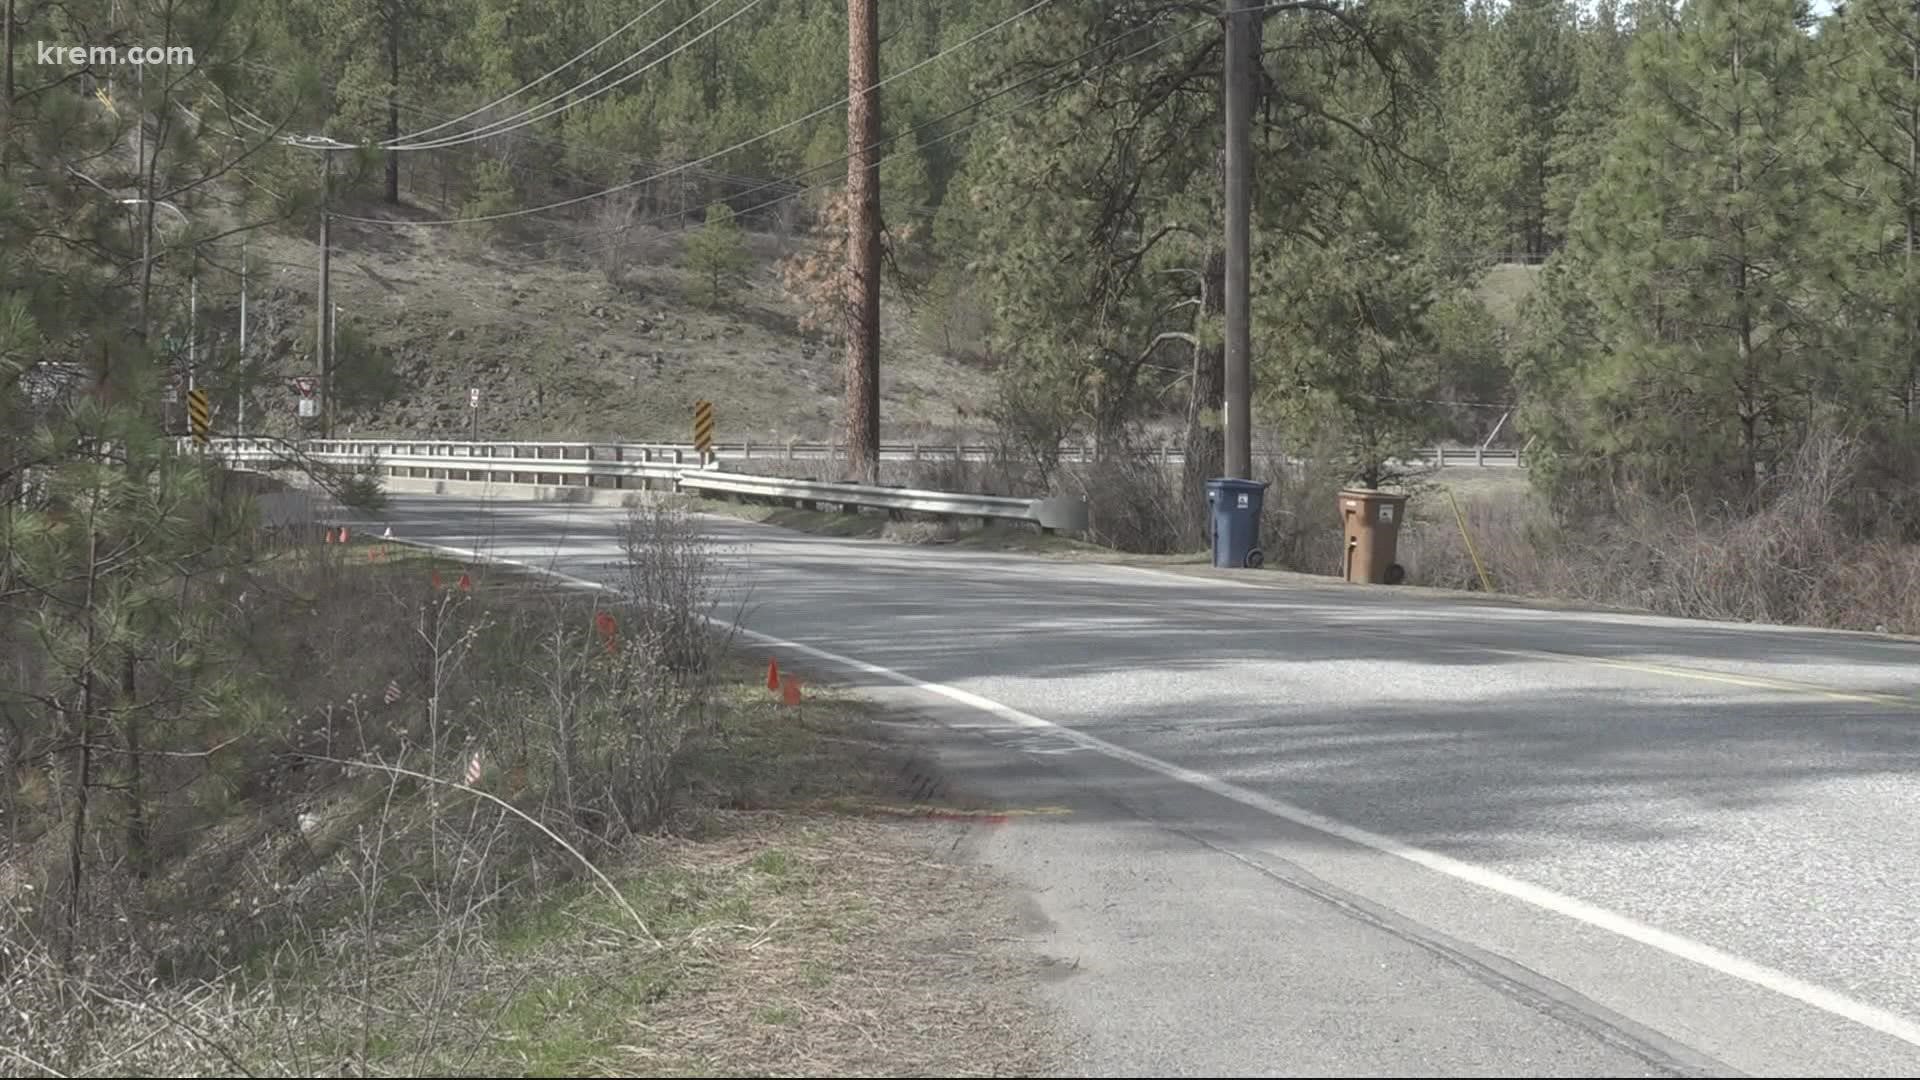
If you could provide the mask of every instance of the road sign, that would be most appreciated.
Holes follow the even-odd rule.
[[[310,396],[304,396],[297,401],[297,415],[303,418],[317,417],[319,413],[317,400]]]
[[[469,393],[469,408],[474,409],[479,408],[480,402],[480,389],[477,387],[471,387]]]
[[[711,449],[714,425],[713,408],[711,401],[701,400],[695,403],[694,416],[694,443],[697,453],[704,459]]]
[[[299,395],[304,398],[313,398],[318,389],[318,378],[310,377],[293,377],[291,381]]]
[[[188,408],[194,440],[203,447],[209,440],[211,429],[209,400],[205,390],[196,388],[188,392]]]

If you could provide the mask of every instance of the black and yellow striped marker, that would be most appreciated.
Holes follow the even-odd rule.
[[[693,440],[696,451],[704,460],[711,450],[714,426],[713,407],[710,401],[700,400],[695,403],[694,411]]]
[[[211,429],[210,402],[205,390],[196,388],[188,392],[187,398],[192,434],[196,443],[205,446],[209,440]]]

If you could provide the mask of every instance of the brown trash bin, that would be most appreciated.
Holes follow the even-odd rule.
[[[1348,582],[1398,584],[1404,580],[1404,570],[1395,560],[1398,533],[1404,518],[1408,496],[1374,490],[1350,489],[1341,491],[1338,496],[1343,526],[1343,576]]]

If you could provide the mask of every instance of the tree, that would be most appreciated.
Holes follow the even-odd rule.
[[[1573,90],[1550,142],[1548,164],[1550,175],[1544,195],[1545,205],[1544,231],[1551,237],[1564,239],[1577,198],[1598,172],[1618,116],[1625,89],[1628,28],[1623,26],[1618,0],[1599,0],[1572,37]]]
[[[708,206],[703,225],[688,238],[684,255],[686,268],[694,277],[703,302],[716,305],[725,301],[745,280],[750,261],[742,232],[730,207],[721,201]]]
[[[1453,269],[1453,261],[1420,242],[1421,214],[1421,170],[1361,157],[1354,165],[1357,180],[1325,234],[1280,238],[1262,251],[1265,273],[1257,284],[1256,330],[1263,344],[1262,410],[1283,434],[1282,449],[1299,454],[1331,452],[1346,481],[1372,489],[1402,480],[1416,472],[1400,465],[1441,435],[1449,418],[1434,402],[1475,371],[1462,351],[1487,345],[1473,314],[1482,310]]]
[[[273,132],[247,142],[212,137],[202,118],[222,101],[245,50],[233,29],[236,5],[228,0],[167,0],[132,9],[132,40],[189,45],[199,63],[156,66],[117,81],[108,108],[75,77],[56,71],[17,104],[0,205],[0,408],[9,435],[0,445],[0,646],[12,665],[0,703],[9,727],[1,779],[11,808],[17,778],[36,772],[64,789],[54,808],[65,834],[62,866],[40,868],[56,887],[42,911],[67,957],[78,954],[96,856],[143,874],[156,804],[174,789],[211,796],[228,781],[222,761],[182,773],[167,764],[216,744],[253,715],[249,688],[221,665],[222,619],[205,600],[207,578],[232,562],[245,516],[205,461],[177,453],[160,402],[176,360],[151,344],[184,328],[189,276],[216,250],[210,188],[249,159],[272,152]],[[263,222],[242,216],[221,222],[220,232],[243,234]]]
[[[1809,42],[1796,26],[1793,0],[1696,0],[1680,10],[1674,26],[1645,30],[1633,44],[1626,105],[1601,173],[1578,201],[1566,263],[1551,275],[1554,302],[1522,374],[1531,387],[1529,422],[1579,473],[1630,476],[1661,488],[1743,500],[1788,452],[1824,403],[1817,342],[1806,305],[1810,239],[1805,226],[1806,204],[1815,176],[1801,139],[1810,84]]]
[[[1554,178],[1550,149],[1567,110],[1572,84],[1568,76],[1573,60],[1569,29],[1571,18],[1561,0],[1517,0],[1497,13],[1489,0],[1475,0],[1460,36],[1448,42],[1442,65],[1440,122],[1447,134],[1444,149],[1456,198],[1464,204],[1464,236],[1458,224],[1453,227],[1454,243],[1481,246],[1490,254],[1544,257],[1554,239],[1547,230],[1547,192]]]
[[[1833,257],[1826,270],[1826,288],[1844,322],[1834,329],[1848,350],[1865,359],[1860,407],[1873,416],[1893,411],[1903,425],[1920,423],[1920,229],[1920,8],[1897,0],[1854,0],[1821,40],[1827,67],[1822,79],[1824,107],[1820,125],[1832,196],[1816,221]]]

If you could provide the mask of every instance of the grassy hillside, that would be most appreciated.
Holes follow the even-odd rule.
[[[332,284],[343,338],[358,333],[395,358],[396,393],[380,408],[341,418],[338,431],[460,436],[469,431],[468,387],[482,388],[481,436],[687,441],[693,401],[704,398],[715,402],[721,440],[829,439],[840,415],[842,349],[799,328],[800,309],[781,290],[775,261],[796,242],[766,235],[747,236],[753,259],[748,281],[730,301],[710,306],[689,295],[689,277],[679,266],[684,232],[651,231],[636,240],[618,287],[582,260],[536,262],[503,245],[485,249],[441,231],[345,226],[337,229]],[[975,412],[988,397],[989,373],[979,364],[924,346],[908,301],[890,293],[884,310],[882,404],[886,438],[956,437],[980,430]],[[271,291],[253,332],[268,335],[273,377],[313,373],[311,338],[317,280],[315,244],[276,236],[256,244],[254,259],[271,271]],[[256,390],[253,427],[293,430],[294,397],[276,380]]]

